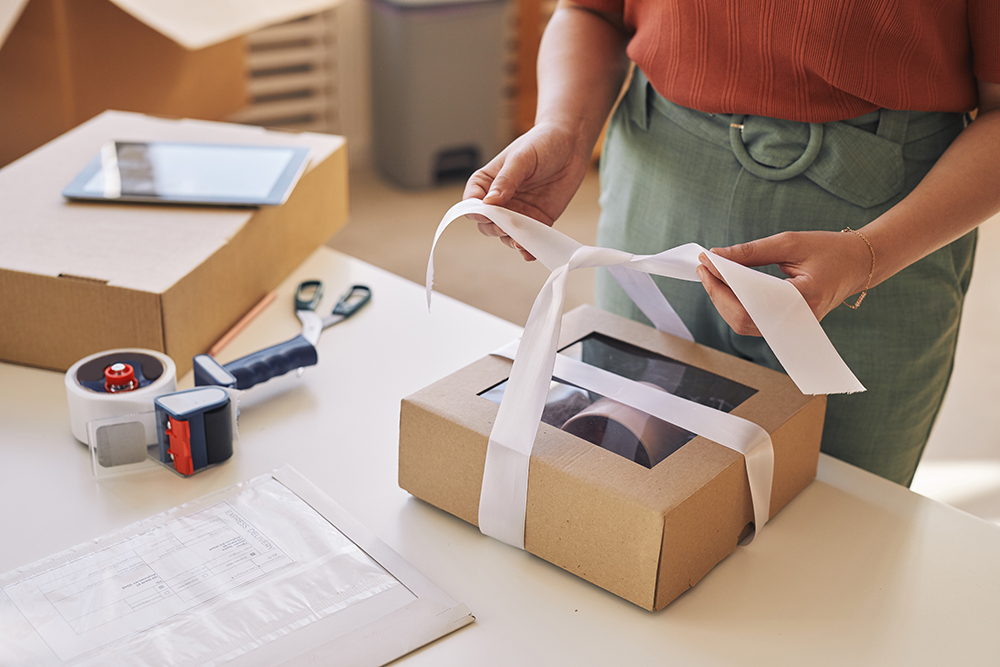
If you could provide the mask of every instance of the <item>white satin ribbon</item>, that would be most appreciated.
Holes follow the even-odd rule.
[[[744,306],[792,380],[804,394],[859,392],[865,390],[837,353],[798,291],[789,283],[719,257],[692,243],[654,255],[635,255],[611,249],[586,246],[529,217],[471,199],[456,204],[445,215],[436,232],[427,268],[427,300],[430,307],[433,279],[433,251],[446,227],[461,216],[476,214],[488,218],[552,271],[532,306],[491,435],[487,451],[479,513],[480,531],[523,550],[529,460],[555,363],[568,272],[578,268],[607,266],[640,308],[659,328],[691,338],[681,322],[652,281],[634,276],[635,271],[697,282],[698,254],[705,253]],[[742,445],[748,452],[755,446],[749,442]],[[765,472],[769,489],[771,472]],[[760,512],[755,501],[755,517]],[[665,420],[677,424],[675,417]]]

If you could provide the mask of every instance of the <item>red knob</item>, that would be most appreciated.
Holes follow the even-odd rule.
[[[138,388],[138,383],[135,378],[134,369],[130,364],[119,362],[106,367],[104,371],[105,379],[105,388],[107,392],[112,393],[132,390]]]

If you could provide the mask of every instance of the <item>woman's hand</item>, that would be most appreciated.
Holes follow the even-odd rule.
[[[723,248],[713,248],[712,252],[742,265],[752,267],[777,264],[802,295],[819,321],[850,296],[865,289],[873,266],[872,253],[867,244],[858,234],[816,231],[812,232],[786,232],[747,243]],[[760,332],[730,288],[703,254],[697,273],[717,310],[738,335],[761,336]]]
[[[788,232],[744,244],[713,250],[717,254],[747,266],[778,265],[800,292],[819,320],[849,296],[865,289],[871,272],[871,287],[877,285],[932,252],[961,237],[1000,210],[1000,191],[996,186],[1000,168],[1000,84],[979,81],[979,111],[976,119],[957,138],[915,189],[900,202],[860,230],[872,244],[877,260],[873,270],[871,250],[857,234],[830,232]],[[718,311],[738,334],[760,335],[733,293],[704,262],[697,272]]]
[[[463,198],[482,198],[485,203],[505,207],[551,225],[564,210],[582,182],[598,137],[625,79],[630,64],[625,51],[629,35],[621,12],[602,12],[580,7],[567,0],[560,0],[543,34],[538,57],[538,103],[534,126],[470,178]],[[495,225],[477,216],[480,231],[487,236],[497,236],[508,246],[518,248],[527,261],[534,259]]]
[[[590,161],[590,155],[586,147],[580,145],[579,134],[556,122],[545,122],[537,125],[516,140],[485,166],[472,175],[466,185],[463,198],[481,198],[485,203],[510,209],[551,225],[564,210],[582,182]],[[485,218],[474,216],[478,223],[480,232],[488,236],[495,236],[510,247],[519,249],[526,261],[535,259],[519,246],[497,226]]]

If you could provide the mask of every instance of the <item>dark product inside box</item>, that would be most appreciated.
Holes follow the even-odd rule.
[[[556,427],[648,468],[652,468],[695,438],[695,434],[612,399],[554,379],[550,387],[541,419],[543,423]],[[596,332],[561,349],[560,354],[635,381],[661,389],[679,397],[728,413],[758,391],[721,376]],[[478,395],[500,404],[506,387],[506,380]]]

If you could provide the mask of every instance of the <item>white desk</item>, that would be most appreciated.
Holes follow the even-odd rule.
[[[1000,528],[823,456],[818,479],[776,517],[750,547],[738,549],[693,589],[660,612],[648,613],[537,558],[480,535],[475,528],[409,496],[395,484],[399,399],[516,337],[519,328],[438,294],[428,316],[421,287],[332,251],[320,250],[285,283],[276,302],[220,355],[223,362],[291,336],[299,329],[290,304],[293,285],[302,278],[322,278],[333,293],[350,283],[363,282],[373,287],[373,302],[353,319],[326,331],[319,342],[320,362],[299,379],[274,380],[255,401],[245,401],[240,421],[242,439],[232,461],[186,480],[162,470],[96,482],[89,472],[89,453],[70,435],[62,374],[0,363],[0,570],[5,572],[225,486],[291,463],[438,585],[471,608],[478,622],[401,660],[405,665],[609,665],[859,664],[996,665],[1000,657]]]

